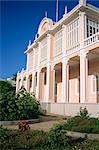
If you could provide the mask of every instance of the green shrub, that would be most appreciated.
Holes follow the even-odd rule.
[[[48,136],[47,143],[46,143],[51,149],[58,148],[60,149],[60,147],[68,145],[68,141],[67,143],[68,139],[66,136],[66,132],[63,128],[63,125],[59,124],[58,124],[56,125],[52,128],[50,130]]]
[[[0,120],[15,120],[19,119],[16,117],[18,117],[17,110],[16,100],[15,93],[15,87],[12,86],[11,83],[10,83],[7,81],[0,81]]]
[[[21,89],[17,95],[16,96],[15,89],[8,81],[0,81],[0,120],[4,121],[13,120],[27,119],[31,119],[38,118],[40,114],[39,107],[39,102],[37,102],[36,97],[27,92],[26,91],[24,88],[21,88]]]
[[[71,117],[73,118],[68,119],[66,123],[64,123],[64,129],[67,130],[79,132],[94,133],[99,133],[99,119],[97,118],[87,118],[85,117],[83,118],[79,116],[74,116],[76,117]]]
[[[29,93],[24,89],[21,89],[17,95],[17,101],[16,105],[17,103],[18,113],[19,119],[29,119],[38,118],[40,113],[39,110],[39,105],[40,105],[38,101],[37,101],[35,96]]]

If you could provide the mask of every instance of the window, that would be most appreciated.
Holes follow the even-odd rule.
[[[99,92],[99,76],[97,75],[93,75],[92,78],[92,93],[94,93]]]
[[[46,85],[46,72],[44,72],[44,85]]]
[[[41,41],[41,61],[44,61],[47,57],[47,38],[45,38],[45,39]]]
[[[36,71],[35,78],[35,86],[37,86],[37,73]]]
[[[35,53],[34,57],[35,63],[34,62],[35,69],[38,65],[38,48],[35,48],[35,52],[34,55]]]
[[[97,74],[96,77],[96,91],[99,92],[99,76]]]
[[[96,20],[92,19],[88,17],[87,18],[87,37],[91,36],[96,33],[99,32],[99,22]]]
[[[61,30],[55,34],[54,44],[55,44],[54,54],[55,56],[60,54],[62,50],[62,30]]]
[[[67,40],[66,38],[67,42],[68,49],[70,49],[78,45],[79,41],[79,19],[77,19],[71,23],[67,26],[67,38],[68,36]]]
[[[57,81],[55,81],[55,96],[57,96]]]
[[[30,71],[33,67],[33,51],[29,52],[31,53],[28,53],[27,57],[28,61],[27,59],[28,63],[27,61],[28,68]]]

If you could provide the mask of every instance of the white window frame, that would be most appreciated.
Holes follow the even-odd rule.
[[[47,59],[47,41],[47,37],[45,38],[41,41],[41,59],[40,60],[41,62]],[[42,51],[43,51],[46,52],[46,54],[44,58],[42,56]],[[46,51],[44,51],[44,50],[45,50]]]
[[[35,69],[38,65],[38,48],[35,48],[34,57],[34,67]]]
[[[79,45],[79,18],[76,18],[76,19],[72,21],[72,22],[67,25],[67,39],[66,40],[67,44],[67,48],[68,50],[73,48]]]
[[[99,81],[99,75],[92,75],[91,80],[91,92],[92,94],[96,94],[99,93],[99,91],[97,91],[97,87],[96,86],[97,86],[96,83],[96,76],[98,76],[98,83]],[[93,80],[95,79],[95,91],[93,88],[93,83],[94,81]]]
[[[87,30],[88,30],[86,34],[87,34],[87,37],[89,37],[92,36],[93,34],[96,34],[97,32],[99,32],[99,21],[92,18],[91,18],[87,16],[86,27],[87,27]],[[92,33],[90,32],[90,26],[92,28]],[[95,27],[95,33],[93,32]],[[92,35],[91,35],[92,34]]]
[[[54,56],[56,56],[62,53],[62,29],[60,30],[55,34],[54,41]],[[61,43],[59,47],[57,49],[57,43],[61,42],[59,43]],[[59,33],[61,36],[58,37]],[[58,52],[58,53],[57,54],[57,52]]]

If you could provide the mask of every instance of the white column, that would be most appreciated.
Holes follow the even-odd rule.
[[[26,75],[26,89],[29,93],[29,75]]]
[[[19,88],[19,71],[17,74],[16,87],[16,94],[18,92]]]
[[[84,12],[79,12],[79,31],[80,45],[81,50],[84,46],[84,42],[85,36],[86,32],[85,34],[86,30],[86,13]]]
[[[51,50],[51,41],[52,35],[48,34],[47,37],[47,84],[46,89],[47,87],[46,93],[47,91],[46,95],[47,93],[46,101],[47,103],[50,99],[50,84],[51,78],[50,80],[51,75],[50,77],[51,70],[50,61],[51,54],[50,56]]]
[[[47,91],[46,95],[47,94],[46,98],[46,102],[48,102],[50,98],[50,63],[48,63],[47,66],[47,86],[46,89],[47,87],[46,93]]]
[[[53,88],[53,101],[55,101],[55,71],[53,66],[53,74],[52,72],[53,76],[52,74],[53,78],[53,81],[52,79],[53,83],[53,85],[52,83],[53,87],[52,90]]]
[[[62,100],[65,104],[66,98],[66,63],[64,59],[63,58],[62,67]]]
[[[66,25],[62,25],[62,57],[65,57],[66,53]]]
[[[88,85],[87,87],[88,83],[88,62],[87,53],[81,53],[80,56],[80,101],[81,103],[85,103],[88,99],[87,98],[87,94],[88,90],[87,92]]]
[[[34,92],[34,72],[32,75],[32,92]]]
[[[66,102],[69,102],[69,65],[67,60],[66,65]]]
[[[62,101],[64,102],[68,102],[69,98],[69,93],[68,95],[69,91],[69,67],[68,60],[64,59],[63,58],[62,69]]]
[[[40,65],[41,53],[41,44],[42,43],[38,42],[38,66],[37,77],[37,81],[36,94],[36,98],[39,99],[39,79],[40,69]],[[36,59],[36,58],[35,57],[35,59]]]
[[[39,99],[39,80],[40,70],[38,70],[37,75],[37,81],[36,94],[36,98]]]

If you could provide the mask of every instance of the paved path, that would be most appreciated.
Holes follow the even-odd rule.
[[[28,124],[30,125],[31,130],[39,130],[48,131],[52,126],[53,128],[53,125],[58,123],[63,121],[46,121],[44,122],[36,123],[32,124]],[[18,125],[10,125],[12,126],[8,125],[10,126],[2,126],[9,129],[18,129]]]

